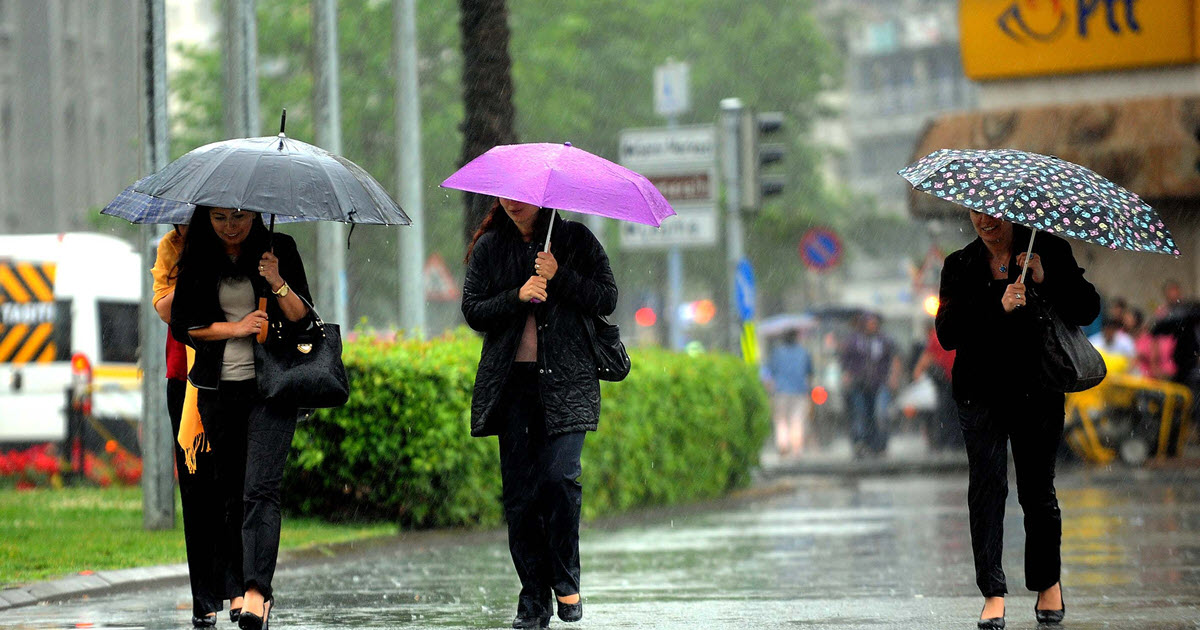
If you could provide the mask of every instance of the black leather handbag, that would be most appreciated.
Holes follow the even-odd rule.
[[[349,383],[341,357],[342,345],[339,325],[324,323],[315,309],[298,295],[310,310],[310,315],[300,322],[271,322],[267,343],[254,343],[256,377],[260,394],[268,401],[284,404],[302,409],[330,408],[343,405],[349,398]]]
[[[585,316],[584,320],[591,343],[597,370],[597,379],[616,382],[622,381],[628,374],[631,368],[631,361],[620,338],[619,326],[610,323],[602,316]]]
[[[1042,346],[1041,361],[1041,379],[1049,390],[1065,393],[1083,391],[1099,384],[1106,377],[1107,369],[1103,358],[1087,338],[1080,327],[1067,324],[1050,304],[1037,296],[1033,289],[1029,289],[1031,307],[1041,335]]]

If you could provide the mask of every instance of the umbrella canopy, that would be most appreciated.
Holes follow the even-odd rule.
[[[177,202],[261,212],[302,221],[335,221],[359,224],[408,225],[412,222],[376,180],[351,161],[309,144],[288,138],[281,133],[277,136],[237,139],[209,144],[193,150],[133,186],[134,192]]]
[[[142,179],[121,192],[101,210],[101,214],[123,218],[134,224],[161,224],[184,225],[189,224],[195,209],[195,204],[176,201],[155,197],[134,191]],[[278,223],[286,223],[310,220],[302,217],[280,216]]]
[[[569,144],[531,143],[496,146],[468,163],[442,182],[442,187],[516,200],[538,206],[595,215],[658,227],[665,218],[676,213],[658,190],[642,175]]]
[[[804,332],[815,328],[817,322],[815,317],[809,313],[795,314],[785,313],[768,317],[762,320],[758,326],[758,331],[761,336],[768,337],[782,335],[792,331]]]
[[[1179,251],[1165,226],[1155,211],[1135,194],[1087,168],[1055,157],[1015,150],[943,150],[932,153],[899,172],[915,189],[1006,221],[1116,249],[1162,253],[1179,256]]]

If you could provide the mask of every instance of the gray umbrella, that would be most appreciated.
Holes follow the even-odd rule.
[[[191,151],[135,185],[133,191],[159,198],[199,205],[245,210],[310,220],[324,220],[358,224],[409,225],[412,221],[374,178],[351,161],[315,146],[286,137],[281,127],[278,136],[237,139],[209,144]]]

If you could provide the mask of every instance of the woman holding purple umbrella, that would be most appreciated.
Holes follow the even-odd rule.
[[[567,622],[581,620],[579,526],[582,491],[580,458],[586,432],[596,430],[600,411],[600,387],[585,318],[613,313],[618,292],[605,250],[583,224],[561,219],[554,211],[501,197],[481,223],[467,251],[462,310],[468,324],[485,336],[473,393],[471,419],[472,436],[499,436],[504,509],[508,527],[510,552],[522,586],[513,628],[548,627],[554,594],[559,618]],[[553,238],[549,251],[542,251],[550,227]]]
[[[1060,580],[1062,519],[1054,488],[1055,462],[1064,426],[1064,394],[1046,389],[1039,379],[1042,346],[1029,310],[1030,291],[1056,311],[1067,324],[1086,325],[1099,314],[1099,296],[1075,261],[1070,246],[1062,238],[1041,233],[1028,260],[1028,275],[1021,281],[1026,252],[1016,245],[1030,240],[1030,229],[978,212],[969,213],[978,238],[946,259],[942,273],[939,309],[936,318],[937,338],[946,350],[957,350],[952,369],[952,386],[968,456],[969,473],[968,506],[977,585],[986,600],[977,626],[984,630],[1004,629],[1006,583],[1001,561],[1009,442],[1011,446],[1026,536],[1025,579],[1027,588],[1038,593],[1034,616],[1039,623],[1060,623],[1066,613]]]

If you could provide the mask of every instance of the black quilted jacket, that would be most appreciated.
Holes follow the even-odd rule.
[[[596,430],[600,411],[600,393],[594,358],[584,324],[584,316],[612,314],[617,302],[617,290],[605,251],[591,232],[582,224],[557,218],[552,234],[551,250],[560,267],[547,287],[548,300],[542,304],[522,303],[518,297],[519,288],[531,277],[537,252],[542,250],[544,241],[523,242],[511,221],[501,220],[502,227],[485,234],[477,241],[468,264],[462,298],[462,311],[469,326],[483,334],[483,347],[473,392],[470,434],[477,437],[497,434],[499,428],[491,423],[493,412],[508,378],[528,313],[532,311],[537,321],[539,382],[549,435]],[[546,230],[540,225],[535,233],[543,240]]]

